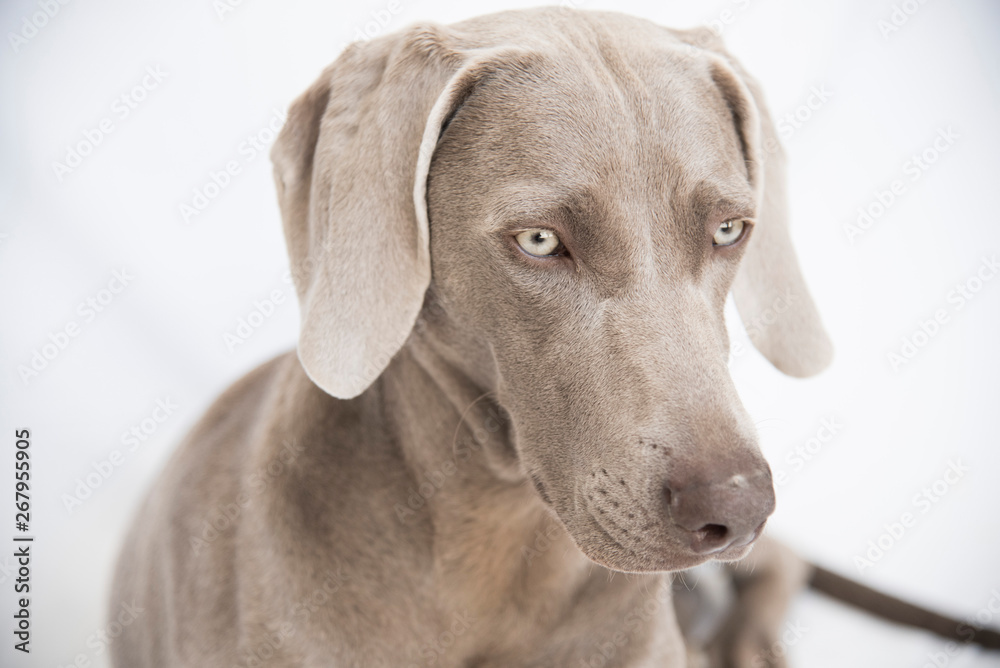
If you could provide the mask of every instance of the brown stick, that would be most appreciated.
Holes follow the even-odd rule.
[[[812,588],[831,597],[889,621],[926,630],[943,638],[963,643],[972,643],[988,649],[1000,650],[1000,632],[975,626],[928,610],[883,593],[815,565],[809,583]]]

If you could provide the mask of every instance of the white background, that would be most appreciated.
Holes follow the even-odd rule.
[[[135,506],[175,444],[216,394],[247,370],[294,344],[298,314],[284,275],[287,263],[266,152],[250,158],[240,147],[252,134],[268,140],[267,124],[288,105],[388,3],[380,0],[345,3],[246,1],[220,17],[210,0],[181,2],[71,1],[16,50],[9,39],[38,8],[34,1],[4,2],[0,14],[0,208],[0,352],[0,545],[10,545],[14,429],[29,427],[33,438],[33,651],[29,659],[12,651],[12,549],[0,546],[0,665],[63,667],[80,655],[100,666],[105,660],[87,640],[104,624],[106,594],[119,541]],[[812,290],[837,347],[837,360],[824,375],[804,381],[782,377],[752,349],[734,359],[733,371],[773,466],[789,475],[769,531],[819,563],[907,598],[963,617],[1000,602],[1000,457],[996,427],[1000,363],[1000,277],[987,282],[961,310],[947,298],[956,285],[975,277],[983,258],[1000,254],[998,205],[1000,6],[990,1],[908,3],[912,16],[887,36],[878,27],[893,16],[892,2],[770,0],[691,2],[614,1],[581,4],[633,13],[676,28],[716,23],[732,52],[762,81],[775,115],[801,114],[787,137],[795,241]],[[924,634],[893,628],[814,595],[804,595],[790,614],[806,631],[789,649],[794,666],[921,667],[945,644]],[[63,501],[121,442],[121,434],[151,416],[157,400],[170,398],[179,408],[71,513]],[[416,20],[449,22],[519,3],[399,0],[401,10],[371,32],[399,29]],[[275,289],[287,298],[245,344],[230,352],[222,338]],[[178,209],[230,160],[240,160],[241,173],[186,225]],[[894,370],[886,357],[940,308],[949,318],[910,362]],[[52,166],[107,117],[115,129],[60,182]],[[854,560],[906,511],[917,520],[874,565],[860,573]],[[906,188],[865,233],[849,242],[845,228],[897,178]],[[71,321],[81,326],[77,336],[26,383],[17,370]],[[123,268],[135,278],[89,323],[77,309]],[[925,514],[912,498],[943,475],[952,460],[970,468]],[[831,418],[842,426],[800,470],[785,458]],[[932,145],[939,130],[951,128],[959,137],[913,182],[906,162]],[[113,103],[142,82],[147,66],[167,74],[123,120]],[[968,648],[950,660],[951,667],[999,665],[1000,659]],[[826,102],[807,108],[813,86],[832,93]],[[733,343],[747,342],[733,319]]]

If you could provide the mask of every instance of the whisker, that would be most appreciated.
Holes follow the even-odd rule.
[[[476,398],[461,412],[459,421],[456,426],[453,438],[452,448],[453,456],[457,456],[456,448],[457,446],[457,440],[461,427],[465,422],[466,417],[475,404],[484,398],[494,393],[491,391],[487,391]]]

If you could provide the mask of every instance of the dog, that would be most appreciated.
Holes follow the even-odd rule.
[[[112,646],[114,666],[231,666],[446,667],[780,665],[781,658],[763,654],[777,638],[787,601],[815,572],[786,549],[760,536],[775,504],[771,474],[727,369],[728,339],[722,310],[730,291],[755,347],[786,375],[815,375],[829,364],[833,350],[795,258],[784,202],[784,157],[761,90],[710,30],[673,30],[619,14],[547,8],[499,13],[447,26],[423,25],[350,46],[293,105],[272,151],[278,197],[302,318],[298,349],[252,371],[221,396],[182,444],[137,514],[121,555],[111,598],[137,601],[146,612]],[[674,595],[669,573],[747,556],[755,567],[737,572],[738,594],[707,626],[700,610],[711,596]]]

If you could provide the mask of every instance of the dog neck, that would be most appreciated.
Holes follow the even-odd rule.
[[[518,606],[532,603],[525,596],[548,602],[572,594],[592,567],[523,474],[511,436],[511,423],[490,389],[480,386],[452,364],[426,339],[415,334],[384,375],[382,384],[388,415],[393,416],[396,437],[413,480],[405,509],[396,508],[402,521],[425,514],[434,528],[434,553],[439,571],[460,582],[478,602],[497,604],[516,595]]]
[[[546,647],[557,629],[577,628],[580,634],[568,646],[590,646],[581,639],[608,633],[607,614],[621,623],[632,615],[638,622],[632,630],[637,651],[651,628],[665,630],[675,627],[668,580],[662,574],[626,575],[611,572],[587,559],[522,471],[512,437],[512,424],[490,390],[474,382],[427,339],[415,334],[379,380],[386,424],[401,451],[411,479],[406,506],[395,508],[401,522],[424,522],[431,529],[436,605],[459,614],[466,613],[487,622],[492,647]],[[655,614],[635,613],[652,603],[657,607]]]
[[[480,386],[441,353],[430,338],[415,334],[396,358],[382,379],[387,412],[395,422],[395,436],[410,470],[412,484],[405,509],[396,508],[401,519],[415,521],[424,514],[433,530],[435,568],[446,579],[450,602],[486,615],[512,605],[522,612],[531,610],[527,620],[567,614],[565,609],[598,570],[605,581],[608,573],[585,557],[522,472],[512,437],[512,424],[489,388]]]

